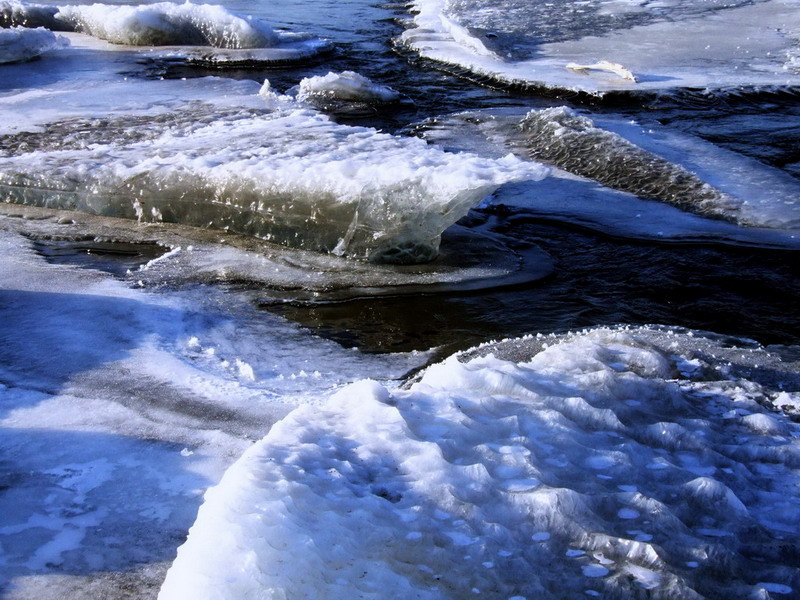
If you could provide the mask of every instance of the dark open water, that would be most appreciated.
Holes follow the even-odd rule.
[[[442,346],[445,353],[489,339],[615,323],[656,323],[703,329],[754,339],[764,344],[800,344],[800,262],[797,251],[740,247],[718,243],[669,243],[614,238],[565,222],[546,221],[518,209],[509,213],[491,207],[474,211],[464,223],[496,231],[526,243],[535,242],[555,259],[555,272],[542,281],[506,289],[368,298],[332,303],[264,303],[264,309],[274,311],[308,327],[317,334],[366,351],[385,352]],[[351,69],[402,92],[407,100],[384,111],[337,115],[337,120],[395,132],[410,131],[417,122],[458,111],[504,107],[531,108],[566,105],[590,111],[667,124],[800,177],[800,90],[707,92],[692,90],[654,96],[611,95],[604,98],[554,93],[546,97],[502,88],[453,68],[429,62],[393,44],[408,17],[405,7],[354,2],[345,10],[335,3],[288,2],[278,7],[262,7],[260,13],[274,25],[306,30],[335,39],[336,51],[297,68],[218,70],[159,63],[148,65],[146,76],[175,78],[213,75],[262,81],[267,77],[276,91],[285,91],[304,77]],[[126,267],[137,259],[125,249],[118,255],[106,246],[88,255],[86,246],[62,247],[41,248],[55,260],[73,260],[113,271],[120,258]],[[252,14],[254,6],[230,6]]]

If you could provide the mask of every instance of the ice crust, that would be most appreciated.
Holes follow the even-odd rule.
[[[79,32],[114,44],[141,47],[168,47],[152,54],[151,58],[180,59],[186,62],[226,67],[281,64],[296,62],[332,49],[330,42],[301,33],[274,30],[266,23],[250,16],[242,16],[217,5],[163,2],[146,5],[124,5],[120,6],[101,4],[52,6],[24,4],[14,0],[0,0],[0,26],[45,27],[56,31]]]
[[[128,134],[109,139],[107,132],[125,128],[125,117],[117,121],[60,122],[39,136],[20,135],[34,145],[26,153],[14,154],[15,143],[10,143],[11,152],[0,158],[0,183],[6,201],[152,221],[178,222],[240,232],[290,246],[378,261],[399,262],[423,262],[436,257],[441,233],[497,187],[509,181],[543,178],[547,171],[539,165],[508,156],[498,160],[445,152],[415,138],[400,138],[366,128],[338,125],[319,113],[297,107],[289,98],[273,110],[209,113],[196,110],[164,114],[148,123],[146,117]]]
[[[529,355],[514,362],[493,355],[454,357],[427,369],[408,389],[391,390],[374,381],[363,381],[338,392],[325,406],[293,411],[227,471],[220,484],[208,491],[198,517],[167,576],[158,598],[385,598],[387,590],[402,598],[462,598],[477,595],[493,598],[579,597],[599,594],[607,598],[701,598],[766,597],[763,592],[791,594],[800,588],[800,576],[794,566],[800,543],[800,500],[797,496],[800,428],[770,406],[781,394],[779,379],[758,378],[759,366],[777,363],[764,349],[704,338],[696,333],[636,328],[628,330],[596,330],[569,336],[505,342],[503,353]]]
[[[748,3],[642,3],[637,5],[609,2],[596,3],[578,2],[533,3],[510,0],[500,2],[477,0],[414,0],[414,25],[401,35],[400,42],[428,58],[510,85],[564,89],[599,94],[611,91],[632,92],[684,87],[701,88],[735,88],[745,86],[797,86],[800,80],[792,68],[793,33],[800,30],[800,20],[793,2],[778,0]],[[570,72],[568,63],[593,64],[602,61],[618,63],[635,74],[636,82],[603,72]]]
[[[54,49],[68,45],[68,41],[62,37],[57,36],[50,31],[43,28],[30,29],[21,27],[14,27],[6,29],[0,29],[0,64],[19,62],[30,60]]]

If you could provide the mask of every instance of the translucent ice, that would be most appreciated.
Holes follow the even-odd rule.
[[[401,35],[402,42],[428,58],[450,64],[506,84],[603,93],[611,90],[628,92],[681,87],[724,88],[760,85],[798,85],[794,37],[800,28],[800,18],[793,4],[778,0],[755,2],[643,2],[639,3],[566,1],[560,2],[522,2],[518,0],[414,0],[414,26]],[[567,67],[572,63],[588,65],[606,62],[619,64],[633,76],[632,80],[601,71],[573,71]]]
[[[290,246],[379,261],[398,262],[422,262],[435,258],[442,232],[504,182],[544,177],[544,167],[509,156],[498,160],[444,152],[416,138],[401,138],[366,128],[339,125],[316,112],[290,105],[272,110],[210,111],[202,107],[151,117],[139,117],[135,129],[127,118],[52,123],[41,134],[20,134],[5,144],[10,151],[0,158],[0,183],[6,201],[154,221],[178,222],[245,233]]]

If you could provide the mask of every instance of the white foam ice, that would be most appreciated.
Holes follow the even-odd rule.
[[[110,5],[104,4],[49,6],[24,4],[15,0],[1,0],[0,5],[0,24],[39,26],[61,31],[80,32],[114,44],[147,47],[170,47],[169,49],[150,53],[154,57],[180,59],[190,62],[230,66],[241,64],[272,64],[298,61],[331,49],[331,43],[306,34],[275,30],[259,19],[234,13],[221,6],[204,4],[162,2],[143,5]]]
[[[799,426],[771,406],[780,394],[797,395],[798,367],[752,344],[657,328],[595,329],[567,336],[537,337],[491,345],[430,367],[409,387],[395,391],[368,379],[340,391],[321,407],[296,409],[242,456],[207,494],[196,521],[161,587],[160,599],[269,597],[384,598],[387,590],[403,598],[460,598],[477,594],[494,598],[581,597],[586,591],[606,597],[747,598],[765,588],[793,594],[800,584],[794,563],[800,543],[800,499],[797,494],[800,435]],[[680,376],[680,364],[690,359],[702,366],[693,377]]]
[[[762,2],[725,4],[667,3],[645,3],[623,14],[633,14],[631,22],[619,18],[618,3],[604,3],[595,7],[586,2],[566,3],[524,3],[511,1],[498,4],[471,0],[459,2],[448,0],[415,0],[414,26],[402,34],[401,42],[429,59],[457,66],[506,84],[565,89],[595,93],[650,90],[682,87],[705,88],[726,88],[748,86],[796,86],[800,81],[796,73],[787,68],[787,54],[795,43],[791,35],[800,30],[800,19],[794,2],[789,0],[767,0]],[[571,63],[586,65],[603,61],[620,64],[635,75],[636,82],[602,71],[575,72],[566,67]],[[562,37],[549,31],[537,31],[542,22],[545,28],[554,21],[558,32],[568,32]],[[594,13],[600,5],[606,12],[583,23],[585,14]],[[529,49],[523,56],[515,55],[518,45]]]
[[[297,88],[296,97],[301,100],[312,100],[316,98],[355,102],[376,103],[397,102],[400,98],[400,94],[391,88],[377,84],[361,74],[351,71],[346,71],[339,73],[330,72],[326,75],[303,78]]]
[[[68,40],[54,34],[50,31],[43,28],[30,29],[21,27],[14,27],[0,30],[0,64],[28,61],[54,49],[68,45]]]
[[[248,17],[241,17],[218,5],[162,2],[137,6],[93,4],[89,5],[68,5],[60,7],[53,17],[75,31],[88,34],[112,43],[137,46],[200,45],[237,49],[270,47],[276,45],[279,39],[275,31],[264,22]]]
[[[50,121],[36,134],[20,133],[5,143],[6,152],[0,159],[0,181],[6,201],[152,221],[178,222],[241,232],[298,248],[387,262],[423,262],[436,256],[442,232],[499,186],[510,181],[543,178],[546,168],[511,156],[495,159],[446,152],[419,139],[389,135],[369,128],[338,125],[320,113],[297,105],[290,99],[268,101],[266,108],[253,108],[253,98],[244,98],[241,108],[224,110],[187,104],[153,107],[153,95],[150,101],[147,114],[133,120],[127,110],[111,111],[112,118]],[[160,82],[150,82],[157,95]]]

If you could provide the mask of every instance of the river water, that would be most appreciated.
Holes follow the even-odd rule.
[[[343,597],[389,597],[454,598],[479,593],[493,598],[552,597],[789,597],[800,588],[795,553],[797,532],[797,364],[800,341],[800,5],[792,0],[737,2],[422,0],[409,4],[292,0],[278,4],[236,0],[223,7],[270,24],[285,55],[236,55],[236,51],[119,45],[159,16],[128,17],[104,5],[94,15],[75,6],[65,39],[33,60],[0,64],[0,209],[3,355],[0,359],[4,464],[0,494],[1,591],[9,598],[114,597],[155,597],[191,524],[196,523],[162,590],[162,597]],[[391,99],[308,92],[301,80],[352,71],[367,78]],[[467,374],[450,362],[408,380],[429,365],[490,340],[551,334],[547,342],[510,342]],[[27,10],[26,5],[0,1],[0,18]],[[683,507],[705,503],[725,505],[698,517]],[[226,16],[192,14],[187,21],[217,23]],[[318,474],[343,473],[341,489]],[[667,422],[661,442],[645,432]],[[29,51],[13,39],[0,52]],[[413,552],[386,541],[404,536]]]

